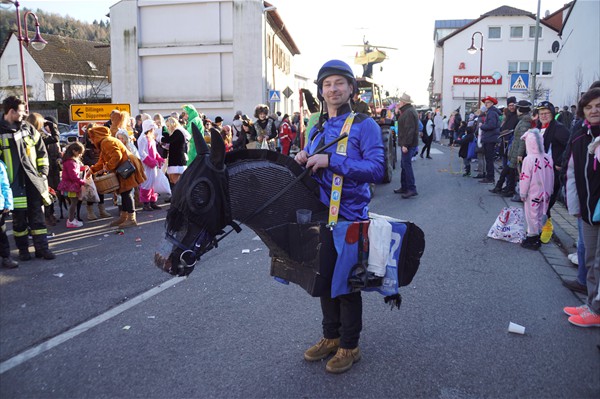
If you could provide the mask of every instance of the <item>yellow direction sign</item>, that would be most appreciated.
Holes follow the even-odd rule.
[[[110,114],[112,110],[126,111],[131,114],[130,108],[130,104],[113,104],[102,103],[98,104],[74,104],[70,105],[70,113],[71,121],[105,121],[110,119]]]

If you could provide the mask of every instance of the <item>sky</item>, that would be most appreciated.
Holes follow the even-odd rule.
[[[371,44],[399,48],[387,51],[389,58],[375,68],[374,77],[391,95],[407,93],[419,104],[426,104],[428,100],[427,88],[432,67],[434,47],[433,32],[435,20],[454,19],[476,19],[482,14],[504,5],[510,6],[531,12],[537,13],[538,0],[372,0],[267,0],[275,6],[301,53],[293,59],[298,73],[311,78],[315,77],[321,65],[332,58],[340,59],[350,64],[358,76],[362,75],[362,66],[353,64],[355,52],[360,48],[345,46],[361,44],[364,36]],[[106,18],[110,6],[118,2],[117,0],[54,0],[36,1],[20,0],[21,7],[32,9],[41,9],[89,22]],[[539,0],[541,4],[540,11],[542,18],[547,9],[551,13],[562,7],[569,0]],[[465,52],[470,44],[465,42]]]

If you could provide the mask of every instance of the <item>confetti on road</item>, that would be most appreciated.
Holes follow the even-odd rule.
[[[250,252],[250,250],[248,249],[243,249],[242,252],[242,254],[249,254]]]
[[[260,251],[263,249],[261,248],[256,248],[252,251],[255,252]]]
[[[52,275],[60,278],[64,276],[64,274],[62,273],[57,273],[55,274]]]
[[[139,237],[138,237],[136,238],[135,239],[136,242],[140,242],[143,240]]]
[[[128,330],[132,327],[128,325],[125,326],[121,329],[126,330]]]
[[[78,254],[78,252],[72,252],[73,257],[74,256],[77,256]]]
[[[261,240],[259,236],[255,236],[255,238],[254,236],[252,240],[256,240],[260,241]]]

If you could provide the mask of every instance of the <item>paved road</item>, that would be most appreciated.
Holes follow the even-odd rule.
[[[219,248],[206,255],[189,279],[174,279],[151,266],[152,251],[162,232],[165,210],[138,214],[142,225],[119,236],[105,226],[106,222],[86,223],[84,229],[66,232],[57,228],[51,245],[59,256],[56,260],[24,262],[18,270],[0,270],[0,398],[55,398],[316,397],[539,398],[596,398],[600,396],[599,330],[571,327],[561,308],[581,301],[561,284],[558,275],[541,253],[486,238],[486,233],[506,200],[490,193],[473,179],[460,177],[456,150],[438,146],[433,160],[415,161],[419,197],[403,200],[392,190],[398,186],[399,172],[390,185],[377,186],[372,211],[414,221],[426,232],[427,245],[420,270],[411,285],[401,289],[404,301],[400,310],[390,311],[378,294],[364,293],[363,359],[350,372],[335,377],[324,372],[325,362],[306,363],[301,356],[304,350],[320,338],[320,303],[295,285],[283,286],[269,277],[268,249],[248,229],[223,241]],[[526,327],[526,335],[508,334],[507,329],[510,320]]]

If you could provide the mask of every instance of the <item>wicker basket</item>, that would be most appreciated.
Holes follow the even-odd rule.
[[[104,194],[111,193],[118,190],[120,186],[116,173],[109,172],[109,173],[94,178],[94,182],[96,186],[97,190],[99,194]]]

